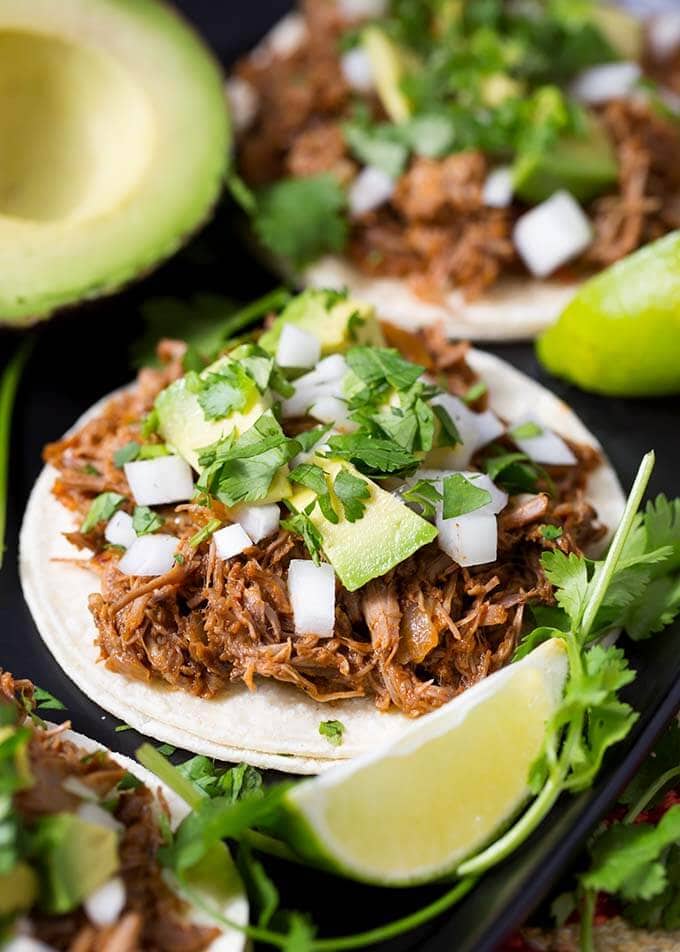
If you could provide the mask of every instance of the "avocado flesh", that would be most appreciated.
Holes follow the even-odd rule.
[[[393,122],[400,123],[409,119],[412,111],[410,103],[401,89],[401,82],[405,74],[407,65],[405,54],[383,30],[376,26],[369,26],[362,32],[362,45],[370,60],[378,96],[385,111]]]
[[[195,33],[158,0],[61,0],[57,5],[38,0],[0,0],[0,136],[4,144],[0,175],[0,251],[4,263],[0,297],[0,323],[23,325],[42,319],[59,307],[115,290],[171,254],[208,215],[219,194],[228,154],[229,132],[220,71]]]
[[[118,837],[115,831],[83,820],[75,814],[63,813],[45,817],[40,820],[36,831],[42,886],[40,898],[40,906],[50,914],[63,914],[76,908],[90,895],[114,875],[119,870]]]
[[[551,149],[519,156],[513,167],[513,182],[515,194],[525,201],[534,204],[542,202],[561,189],[567,189],[578,201],[587,202],[617,182],[618,168],[612,147],[598,122],[593,118],[589,125],[589,132],[583,137],[565,137],[557,142]]]
[[[350,299],[341,299],[334,302],[328,291],[311,289],[295,297],[274,322],[271,328],[259,337],[259,345],[270,354],[275,354],[284,324],[292,324],[316,337],[320,342],[322,356],[344,352],[352,346],[359,344],[386,346],[373,306]],[[352,321],[355,315],[359,318]]]
[[[340,518],[337,524],[327,521],[317,505],[309,517],[321,535],[323,552],[347,591],[355,591],[374,578],[381,577],[437,536],[437,529],[371,480],[361,474],[348,462],[315,457],[310,461],[325,470],[333,479],[342,468],[365,481],[370,491],[370,497],[364,501],[366,506],[363,517],[352,524],[345,519],[338,501],[334,500],[335,508]],[[304,511],[316,498],[314,491],[302,489],[294,494],[289,503],[297,510]]]
[[[622,9],[604,4],[595,6],[591,12],[591,16],[612,47],[623,59],[640,60],[644,51],[644,28],[642,20]]]
[[[38,896],[38,882],[36,874],[27,863],[20,861],[8,872],[0,875],[0,919],[11,916],[30,909]]]

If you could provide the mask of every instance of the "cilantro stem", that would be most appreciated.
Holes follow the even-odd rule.
[[[291,299],[291,293],[285,288],[279,287],[250,303],[232,315],[223,324],[222,339],[224,343],[238,332],[246,328],[271,311],[278,311]]]
[[[205,798],[196,788],[193,783],[185,777],[166,759],[164,755],[149,743],[144,743],[136,752],[136,757],[139,763],[154,774],[184,800],[191,809],[195,809],[201,805]]]
[[[6,524],[8,496],[10,441],[11,423],[16,393],[21,375],[35,342],[35,337],[28,337],[19,346],[5,368],[0,381],[0,568],[2,568],[5,545]]]
[[[580,915],[579,938],[579,946],[580,952],[595,952],[593,936],[593,924],[596,900],[596,892],[589,890],[584,890],[579,898]]]
[[[308,865],[281,840],[255,830],[250,829],[241,834],[240,838],[254,849],[265,854],[294,863],[298,865]]]
[[[641,501],[648,484],[655,462],[655,453],[651,450],[643,457],[625,507],[623,515],[615,534],[605,560],[594,584],[593,591],[584,612],[580,628],[585,638],[590,634],[612,577],[614,573],[637,515]]]
[[[635,804],[631,807],[624,817],[623,822],[627,824],[633,823],[638,816],[642,812],[661,789],[672,780],[680,776],[680,765],[668,770],[664,773],[652,784],[645,791]]]

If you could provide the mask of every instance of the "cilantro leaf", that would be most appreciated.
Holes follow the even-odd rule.
[[[138,537],[139,536],[152,533],[163,526],[165,520],[148,506],[136,506],[133,515],[133,528]]]
[[[488,386],[484,381],[480,380],[473,384],[472,384],[462,398],[465,403],[470,404],[474,403],[488,391]]]
[[[81,532],[85,533],[89,533],[98,525],[102,522],[109,520],[125,501],[125,497],[115,492],[105,492],[98,495],[93,501],[81,526]]]
[[[367,482],[342,468],[336,475],[332,488],[342,505],[346,519],[352,524],[363,517],[365,510],[364,501],[370,498],[370,488]]]
[[[340,746],[343,741],[343,736],[345,729],[344,724],[337,720],[322,721],[319,725],[319,733],[326,738],[331,745],[336,746]]]
[[[65,710],[65,705],[48,691],[35,685],[33,694],[37,709],[48,710]]]
[[[313,427],[313,428],[302,432],[296,435],[296,440],[300,445],[302,452],[310,452],[317,444],[321,442],[326,435],[333,427],[329,424]]]
[[[434,520],[436,516],[436,512],[437,504],[442,501],[442,496],[435,484],[427,480],[418,480],[413,486],[402,492],[402,497],[406,502],[417,504],[420,508],[423,516],[428,519]]]
[[[326,478],[326,474],[322,468],[314,464],[304,463],[294,468],[289,475],[290,480],[314,491],[317,495],[322,496],[328,492],[328,488]]]
[[[399,392],[409,390],[424,372],[424,368],[405,359],[395,348],[359,346],[348,350],[346,357],[347,363],[351,370],[370,388],[389,386]]]
[[[138,457],[141,447],[139,443],[135,441],[130,441],[115,451],[113,455],[113,460],[114,464],[117,468],[122,469],[125,463],[133,461]]]
[[[540,526],[540,532],[543,538],[549,541],[554,541],[560,539],[563,534],[563,529],[561,526],[557,526],[550,524],[545,524]]]
[[[218,420],[227,417],[234,411],[243,409],[247,401],[248,396],[244,378],[248,376],[240,367],[230,364],[224,364],[217,372],[208,374],[201,382],[201,386],[197,396],[198,402],[202,409],[206,420]]]
[[[532,439],[542,435],[544,431],[540,425],[534,421],[528,421],[512,428],[508,431],[508,435],[511,439],[516,440]]]
[[[300,179],[282,180],[262,191],[259,196],[253,222],[255,230],[261,240],[273,254],[289,261],[297,268],[302,268],[327,252],[340,252],[344,247],[348,232],[348,226],[344,214],[346,203],[345,191],[331,174],[324,174]]]
[[[378,168],[394,179],[398,178],[404,170],[409,154],[409,148],[400,138],[399,131],[395,126],[385,123],[371,125],[354,120],[343,123],[344,137],[351,152],[363,164]]]
[[[318,530],[307,513],[301,512],[294,512],[291,516],[286,519],[281,521],[281,526],[289,531],[301,536],[304,543],[312,559],[316,565],[320,565],[320,555],[322,548],[322,538]]]
[[[463,442],[461,435],[453,419],[446,409],[442,405],[434,404],[432,409],[440,425],[439,429],[438,446],[452,446]]]
[[[558,603],[568,616],[574,628],[577,628],[583,616],[588,592],[589,579],[587,562],[573,553],[568,555],[558,550],[543,553],[541,557],[541,564],[547,578],[556,589],[555,596]]]
[[[360,469],[370,475],[390,474],[415,469],[419,462],[418,458],[395,443],[385,439],[374,438],[367,434],[358,432],[329,438],[328,444],[332,455],[351,461]]]
[[[272,879],[268,876],[262,863],[254,858],[251,849],[245,841],[239,844],[237,866],[245,884],[251,906],[257,914],[257,923],[259,927],[266,928],[279,907],[279,893]]]
[[[460,473],[455,473],[443,479],[443,515],[444,519],[454,518],[477,510],[491,502],[491,492],[475,485],[473,479],[468,479]]]

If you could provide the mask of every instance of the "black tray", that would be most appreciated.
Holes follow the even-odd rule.
[[[16,566],[17,532],[28,494],[39,471],[42,445],[60,435],[94,400],[130,379],[129,344],[140,332],[139,304],[146,298],[161,294],[188,296],[194,291],[211,291],[246,300],[271,288],[274,279],[253,262],[239,240],[229,208],[224,207],[211,226],[167,266],[123,295],[64,315],[39,330],[37,346],[18,394],[12,444],[8,547],[0,581],[0,666],[28,676],[60,698],[79,730],[124,753],[133,753],[141,738],[133,732],[115,733],[116,720],[88,701],[62,673],[40,640],[21,595]],[[623,645],[638,675],[625,697],[642,714],[634,732],[607,759],[595,787],[576,798],[563,798],[526,846],[481,881],[477,888],[446,917],[383,947],[392,951],[421,949],[427,952],[482,952],[494,949],[541,901],[574,859],[584,840],[638,766],[660,730],[680,706],[680,625],[642,645]],[[602,442],[627,489],[643,453],[654,446],[658,460],[650,491],[678,494],[680,400],[614,400],[589,396],[545,376],[539,368],[529,343],[489,348],[564,397]],[[400,916],[434,898],[442,891],[431,887],[407,891],[370,889],[314,872],[272,864],[272,870],[283,885],[284,904],[312,912],[324,935],[352,933]],[[185,0],[180,5],[199,26],[226,63],[249,45],[290,5],[282,0],[258,0],[245,9],[243,3]],[[19,337],[0,332],[0,371]]]

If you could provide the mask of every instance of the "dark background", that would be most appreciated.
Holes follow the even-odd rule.
[[[119,296],[66,313],[37,330],[35,349],[18,393],[11,449],[8,547],[0,580],[0,666],[29,677],[61,698],[79,730],[124,753],[132,753],[141,739],[133,731],[115,734],[116,720],[88,701],[58,668],[38,637],[21,595],[16,566],[18,527],[29,491],[39,471],[41,449],[47,441],[58,438],[90,404],[132,377],[128,348],[141,331],[140,304],[149,297],[210,291],[246,301],[274,286],[276,279],[253,261],[239,239],[232,208],[224,204],[213,223],[180,254],[149,278]],[[585,795],[560,802],[546,825],[510,861],[491,873],[452,914],[389,946],[391,950],[414,949],[481,952],[494,948],[508,930],[522,921],[569,866],[585,836],[637,766],[658,731],[680,705],[680,628],[676,627],[646,645],[625,647],[639,674],[627,697],[642,715],[633,736],[608,759],[596,786]],[[538,367],[529,343],[488,348],[542,382],[569,402],[601,441],[627,490],[643,453],[653,446],[658,460],[650,492],[678,493],[680,400],[618,400],[589,396],[547,377]],[[401,915],[438,896],[439,889],[388,891],[356,886],[319,874],[272,864],[272,870],[285,885],[283,901],[293,907],[312,911],[325,936],[365,929]],[[179,5],[199,27],[225,64],[250,46],[289,5],[283,0],[254,0],[248,5],[229,0],[184,0]],[[21,335],[0,331],[0,372],[20,339]]]

